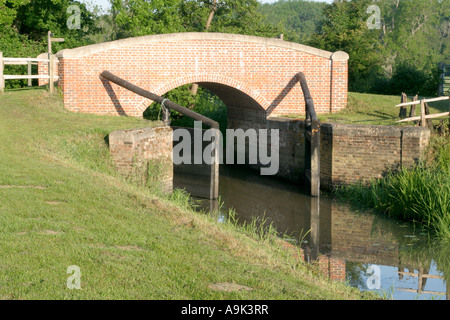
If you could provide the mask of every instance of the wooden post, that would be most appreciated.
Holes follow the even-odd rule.
[[[434,127],[431,119],[426,119],[426,126],[428,126],[428,127],[433,134],[434,131]],[[428,103],[425,102],[425,116],[430,115],[430,111],[429,108]]]
[[[31,76],[32,74],[32,63],[31,61],[27,61],[28,67],[27,72],[28,76]],[[28,87],[31,87],[32,85],[32,80],[30,77],[28,80]],[[32,57],[27,57],[30,58]]]
[[[220,141],[220,130],[213,128],[211,128],[213,135],[213,145],[214,147],[212,151],[211,171],[210,190],[210,200],[218,199],[219,195],[219,159],[220,145],[219,147]]]
[[[424,290],[422,290],[424,286],[423,283],[423,268],[420,268],[418,272],[418,288],[417,292],[420,293],[423,291]]]
[[[410,117],[414,117],[415,115],[415,110],[416,106],[415,105],[411,105],[409,116]],[[413,101],[417,101],[418,99],[418,95],[416,95],[413,99]],[[414,123],[415,126],[417,123],[416,121],[412,123]]]
[[[407,114],[407,108],[405,107],[401,107],[399,113],[399,118],[402,119],[406,118]],[[402,93],[401,96],[401,103],[406,103],[407,101],[407,95],[404,93]]]
[[[311,177],[311,187],[310,192],[312,197],[318,197],[320,194],[320,129],[318,121],[312,121],[311,128],[311,173],[310,171]]]
[[[426,115],[425,112],[425,103],[423,98],[420,102],[421,110],[421,118],[420,123],[421,127],[426,127],[427,125],[425,115]]]
[[[450,281],[446,281],[446,300],[450,300]]]
[[[54,56],[51,54],[49,54],[49,66],[48,70],[49,76],[49,87],[50,93],[53,93],[54,91],[54,83],[53,79],[54,69]]]
[[[3,53],[0,50],[0,93],[4,92],[5,84],[3,73],[4,73]]]
[[[309,197],[310,204],[310,238],[311,256],[312,260],[316,260],[319,256],[320,234],[320,197]]]
[[[213,199],[209,200],[210,202],[210,213],[213,217],[214,215],[219,213],[219,206],[218,199]]]
[[[49,62],[48,66],[49,84],[49,89],[50,93],[53,93],[54,89],[53,76],[53,62],[52,47],[52,43],[51,38],[53,34],[52,35],[51,31],[48,31],[48,56]]]

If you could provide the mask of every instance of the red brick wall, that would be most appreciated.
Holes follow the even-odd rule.
[[[185,33],[181,34],[157,35],[128,39],[97,45],[58,52],[59,62],[60,86],[64,95],[64,104],[69,110],[88,113],[117,115],[122,114],[139,117],[151,102],[99,77],[102,71],[107,70],[135,84],[160,95],[182,85],[197,82],[209,86],[225,99],[237,90],[243,93],[247,98],[228,102],[230,108],[251,109],[264,111],[266,116],[278,114],[304,113],[304,101],[300,85],[294,81],[294,76],[299,72],[305,73],[318,113],[336,112],[346,106],[347,94],[347,65],[348,55],[342,52],[332,53],[280,40],[238,35],[207,33]]]
[[[320,255],[317,260],[320,272],[325,276],[330,278],[331,280],[340,281],[346,281],[346,264],[345,260],[326,256],[324,255]]]
[[[331,107],[330,112],[336,112],[346,107],[347,103],[348,76],[348,56],[338,52],[333,54],[332,61],[332,68],[331,95]]]
[[[38,74],[41,75],[48,75],[48,62],[38,62]],[[59,62],[57,58],[55,56],[54,63],[54,73],[55,81],[57,81],[59,73],[58,68]],[[47,85],[49,81],[47,80],[49,79],[39,79],[38,81],[38,85],[40,86]],[[40,55],[36,58],[41,59],[48,59],[48,53],[44,53]]]

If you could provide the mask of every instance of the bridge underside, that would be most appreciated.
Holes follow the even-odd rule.
[[[228,111],[228,128],[236,129],[240,128],[245,130],[249,128],[259,129],[260,128],[265,128],[266,116],[266,112],[262,106],[255,100],[236,88],[221,84],[209,82],[200,82],[198,85],[210,91],[219,97],[227,107]]]

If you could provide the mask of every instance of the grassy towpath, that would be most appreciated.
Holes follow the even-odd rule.
[[[177,199],[156,195],[142,187],[133,186],[117,175],[111,162],[105,138],[110,132],[119,129],[150,126],[155,123],[139,119],[78,114],[65,111],[59,97],[50,97],[44,90],[21,90],[0,95],[0,299],[362,299],[362,293],[339,283],[333,283],[317,275],[313,269],[294,259],[292,255],[270,241],[260,242],[228,224],[221,224],[188,208],[183,197]],[[66,285],[68,277],[67,268],[74,265],[81,269],[81,290],[69,290]],[[217,283],[232,283],[247,287],[252,290],[222,291]]]

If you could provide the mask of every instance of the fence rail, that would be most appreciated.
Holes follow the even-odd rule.
[[[3,58],[3,62],[6,64],[28,64],[28,62],[49,62],[49,59],[28,58]]]
[[[48,68],[48,75],[32,75],[32,65],[38,65],[39,62],[46,63],[50,64],[53,63],[53,56],[48,59],[30,58],[32,57],[24,58],[19,58],[3,57],[3,53],[0,51],[0,92],[3,92],[5,87],[5,80],[28,80],[28,86],[31,87],[33,79],[51,79],[51,72],[54,68]],[[27,75],[4,75],[4,65],[27,65],[28,67],[27,71]],[[53,75],[52,81],[58,80],[58,77]]]
[[[3,78],[6,80],[15,80],[32,79],[47,79],[51,78],[47,75],[3,75]],[[57,75],[52,78],[57,79],[58,79]]]
[[[440,279],[444,280],[444,276],[428,274],[423,268],[420,268],[417,273],[411,272],[397,271],[398,275],[403,277],[405,275],[418,278],[418,289],[406,288],[397,288],[398,290],[407,292],[411,292],[421,294],[444,295],[448,301],[450,298],[450,287],[447,281],[446,288],[446,292],[433,291],[425,290],[426,278],[436,279]]]
[[[442,97],[426,99],[423,99],[410,102],[406,102],[396,105],[396,107],[400,107],[413,106],[420,104],[421,108],[421,115],[419,116],[411,117],[399,120],[397,123],[412,121],[416,121],[420,120],[422,128],[427,126],[427,119],[432,119],[449,116],[450,118],[450,104],[449,107],[449,112],[440,113],[436,114],[427,114],[426,107],[426,103],[431,102],[443,101],[448,100],[450,101],[450,96],[444,96]]]

